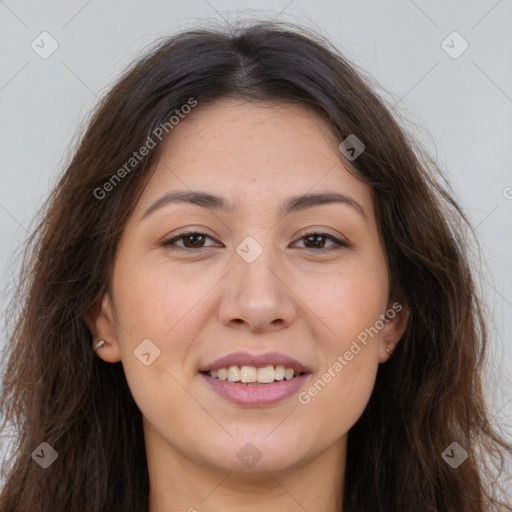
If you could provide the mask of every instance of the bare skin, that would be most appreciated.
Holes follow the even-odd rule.
[[[96,353],[107,362],[122,362],[131,391],[143,415],[150,482],[150,512],[279,511],[335,512],[344,477],[348,431],[361,416],[372,393],[379,364],[385,363],[404,331],[407,315],[403,307],[354,355],[340,371],[333,370],[334,363],[349,350],[359,335],[378,321],[395,303],[389,295],[389,270],[369,187],[350,174],[325,121],[305,107],[223,100],[203,109],[200,105],[173,129],[157,166],[122,235],[113,271],[111,291],[102,299],[101,310],[90,323],[95,337],[109,342]],[[213,391],[198,370],[211,361],[239,350],[258,354],[275,350],[299,360],[313,371],[302,388],[302,403],[296,394],[270,406],[258,407],[237,406]],[[167,203],[142,218],[147,209],[168,191],[199,190],[223,196],[236,207],[233,212],[212,210],[185,203]],[[354,203],[328,203],[282,215],[278,207],[291,196],[328,191],[347,195]],[[161,352],[147,367],[133,353],[143,339],[149,339]],[[251,264],[244,260],[235,249],[249,236],[264,250]],[[250,468],[237,453],[250,442],[262,458]],[[185,230],[207,235],[201,239],[184,238],[167,247],[161,245]],[[330,380],[319,392],[306,393],[330,369]],[[349,245],[339,245],[327,238],[303,237],[306,230],[329,235]]]

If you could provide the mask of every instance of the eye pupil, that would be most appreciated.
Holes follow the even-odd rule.
[[[311,235],[306,237],[306,240],[315,239],[319,239],[319,238],[323,239],[325,238],[324,236],[320,235]],[[318,246],[316,242],[313,242],[314,248],[318,248]],[[323,247],[325,242],[325,240],[324,239],[324,244],[323,242],[320,247]],[[307,247],[307,244],[306,245]]]
[[[204,241],[204,236],[200,234],[191,234],[189,235],[185,235],[183,238],[185,245],[188,246],[186,242],[184,241],[191,239],[195,239],[198,237]],[[197,243],[198,243],[196,239],[196,242],[192,242],[192,248],[196,248]]]

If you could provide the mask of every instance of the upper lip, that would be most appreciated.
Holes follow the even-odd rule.
[[[239,351],[223,356],[204,366],[199,369],[200,372],[206,372],[223,368],[228,368],[231,366],[251,366],[258,367],[283,365],[286,368],[290,368],[299,373],[312,373],[307,367],[292,357],[276,352],[269,352],[261,354],[254,354]]]

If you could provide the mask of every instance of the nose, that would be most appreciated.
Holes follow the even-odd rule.
[[[269,251],[264,251],[253,263],[248,263],[236,255],[234,259],[234,267],[227,275],[223,283],[222,295],[219,310],[220,321],[225,325],[231,327],[248,329],[253,332],[263,332],[283,329],[291,325],[296,315],[296,296],[289,286],[284,272],[279,270],[279,265],[274,264],[267,255]]]

